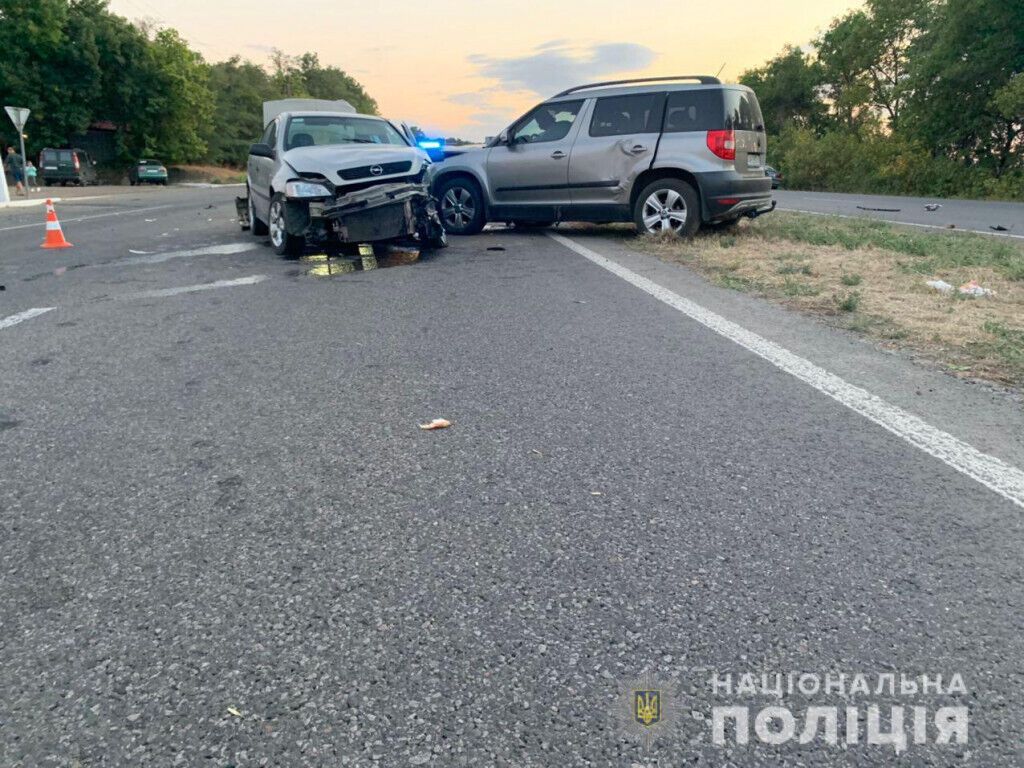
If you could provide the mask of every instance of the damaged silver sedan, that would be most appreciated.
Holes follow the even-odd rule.
[[[237,200],[241,224],[258,236],[269,236],[277,254],[300,255],[308,245],[324,246],[402,241],[414,241],[422,248],[443,248],[447,242],[430,189],[432,171],[430,158],[412,142],[409,136],[386,119],[344,111],[345,102],[327,102],[333,111],[318,110],[319,104],[309,104],[306,109],[276,112],[266,104],[264,114],[270,116],[261,141],[250,148],[246,196]]]

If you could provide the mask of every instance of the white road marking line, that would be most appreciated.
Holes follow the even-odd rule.
[[[1001,232],[970,229],[956,227],[951,229],[942,225],[935,225],[902,221],[879,218],[871,216],[860,216],[814,211],[784,207],[780,205],[776,210],[823,216],[833,216],[839,218],[860,220],[865,219],[898,225],[936,229],[951,232],[973,233],[991,236],[1018,239],[1024,239],[1024,235],[1014,234]]]
[[[932,426],[916,416],[827,371],[780,346],[724,318],[562,235],[548,232],[549,237],[594,263],[760,357],[969,477],[1024,509],[1024,471],[1004,462],[998,458],[982,453],[970,445]]]
[[[164,289],[159,289],[124,295],[118,298],[134,299],[168,297],[183,294],[246,285],[253,285],[269,278],[265,275],[254,275],[242,278],[226,280],[221,280],[210,283]]]
[[[172,259],[211,255],[230,255],[255,249],[258,244],[254,242],[250,243],[242,243],[237,242],[197,248],[187,250],[152,254],[144,252],[129,251],[133,253],[145,254],[135,258],[127,258],[111,262],[106,262],[102,265],[96,266],[110,266],[114,267],[128,265],[158,264]]]
[[[0,329],[5,329],[53,310],[56,307],[44,307],[40,308],[32,308],[11,316],[0,319]]]
[[[137,208],[127,209],[120,211],[63,219],[62,224],[72,223],[108,217],[120,216],[173,207],[169,204],[142,208]],[[45,226],[45,222],[37,222],[39,223],[25,224],[0,228],[0,232],[40,227]]]

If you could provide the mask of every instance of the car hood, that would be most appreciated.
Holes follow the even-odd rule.
[[[337,173],[341,170],[354,169],[407,161],[411,163],[410,169],[396,174],[383,174],[372,178],[387,178],[394,175],[404,176],[418,173],[429,160],[423,151],[413,147],[392,145],[337,145],[302,147],[285,152],[283,158],[296,172],[322,174],[335,183],[344,182]]]

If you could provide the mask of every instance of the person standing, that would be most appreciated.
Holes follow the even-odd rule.
[[[15,183],[16,193],[27,196],[27,192],[24,187],[24,161],[20,154],[16,153],[13,146],[9,146],[7,150],[7,156],[5,160],[5,165],[10,172]]]
[[[30,160],[26,162],[24,171],[25,177],[25,185],[29,192],[34,191],[39,191],[37,176],[37,169],[33,162]]]

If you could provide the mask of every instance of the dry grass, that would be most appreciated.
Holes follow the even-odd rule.
[[[182,165],[169,167],[170,180],[175,183],[187,182],[192,183],[210,183],[217,184],[240,183],[245,182],[246,174],[244,170],[211,165]]]
[[[959,233],[911,233],[889,225],[778,212],[757,222],[745,222],[731,232],[703,234],[688,242],[659,238],[640,238],[639,246],[667,260],[681,262],[706,275],[720,285],[761,295],[896,346],[912,349],[948,366],[957,373],[1017,386],[1024,386],[1024,247],[1012,241]],[[942,279],[956,287],[973,279],[996,292],[993,298],[969,298],[939,293],[926,285],[927,279]]]

